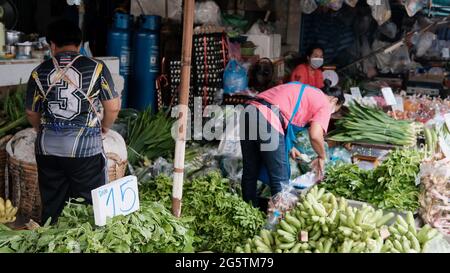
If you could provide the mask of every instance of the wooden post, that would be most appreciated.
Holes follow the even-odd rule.
[[[173,184],[172,199],[172,212],[175,217],[181,217],[181,203],[183,190],[184,170],[185,151],[188,114],[188,106],[190,83],[191,64],[192,46],[194,19],[194,14],[195,0],[184,0],[184,10],[182,50],[182,63],[181,78],[179,98],[178,127],[175,151]]]

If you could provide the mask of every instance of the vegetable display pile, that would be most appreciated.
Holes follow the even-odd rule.
[[[264,214],[249,204],[243,201],[241,197],[236,194],[231,193],[230,185],[228,181],[220,176],[218,172],[213,172],[208,175],[196,178],[191,181],[185,183],[183,193],[182,215],[185,217],[195,217],[191,226],[195,232],[196,240],[194,246],[197,251],[230,252],[247,238],[255,235],[265,222],[265,218]],[[159,177],[154,181],[140,187],[143,189],[143,194],[152,200],[159,201],[170,207],[171,203],[171,197],[172,181],[166,177]]]
[[[420,163],[423,157],[422,152],[414,149],[393,150],[384,162],[375,169],[371,171],[360,170],[356,165],[346,164],[339,164],[335,166],[331,166],[327,169],[325,179],[319,185],[327,190],[345,198],[367,202],[380,208],[385,209],[395,209],[403,211],[415,211],[419,206],[418,200],[419,190],[415,183],[417,174],[419,173]]]
[[[421,129],[421,125],[405,121],[394,120],[381,110],[374,108],[364,106],[358,103],[352,103],[349,107],[349,113],[340,120],[336,122],[337,129],[330,133],[329,139],[338,142],[349,142],[356,141],[377,144],[390,144],[402,146],[414,146],[416,143],[416,137]]]
[[[420,122],[425,123],[434,118],[435,116],[440,114],[443,115],[450,111],[450,103],[449,99],[433,98],[425,96],[410,96],[405,98],[403,103],[404,111],[391,111],[387,114],[396,119],[401,120],[407,120]]]
[[[322,189],[314,186],[307,194],[302,197],[296,208],[291,211],[279,222],[274,231],[262,230],[259,235],[247,240],[246,244],[235,249],[239,253],[325,253],[378,253],[383,252],[396,253],[400,252],[411,253],[422,252],[429,241],[441,234],[427,226],[419,230],[416,229],[412,213],[409,211],[406,222],[401,216],[397,216],[396,223],[389,225],[395,217],[393,212],[385,214],[381,211],[365,205],[361,208],[349,207],[345,198],[338,198]]]
[[[126,216],[119,216],[109,220],[105,227],[95,227],[93,223],[93,212],[92,207],[80,204],[68,203],[55,226],[46,226],[31,230],[11,231],[5,226],[0,225],[0,252],[18,252],[74,253],[104,253],[113,252],[126,253],[131,252],[135,253],[184,252],[193,252],[192,244],[193,240],[193,234],[187,227],[187,223],[181,222],[175,218],[160,204],[142,199],[140,211]]]
[[[28,124],[25,113],[25,93],[26,85],[19,85],[16,91],[8,94],[4,99],[2,103],[3,108],[4,112],[0,114],[5,115],[0,120],[0,138],[5,135],[14,133],[22,128]]]
[[[165,113],[160,112],[154,115],[151,113],[151,109],[149,108],[144,111],[139,113],[138,114],[137,118],[129,119],[128,131],[127,134],[126,141],[128,148],[128,162],[133,165],[137,164],[139,160],[146,158],[150,160],[160,157],[169,157],[174,150],[175,144],[171,134],[171,130],[173,122],[171,119],[167,118]]]

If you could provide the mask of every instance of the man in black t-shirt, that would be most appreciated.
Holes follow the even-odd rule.
[[[66,20],[60,20],[49,25],[47,40],[51,46],[53,58],[43,63],[34,70],[28,82],[26,102],[27,116],[29,121],[38,133],[35,145],[39,184],[43,208],[41,221],[45,222],[50,216],[55,223],[68,199],[81,197],[91,204],[91,190],[105,184],[107,177],[107,166],[102,143],[102,134],[106,133],[114,122],[120,109],[120,98],[115,90],[110,72],[103,62],[80,55],[81,31],[75,24]],[[104,118],[100,120],[99,112],[102,105],[104,110]]]

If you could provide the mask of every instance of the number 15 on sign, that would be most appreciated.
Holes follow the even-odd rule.
[[[93,202],[95,224],[99,226],[105,225],[108,217],[112,218],[118,215],[127,215],[135,211],[139,210],[139,199],[137,182],[137,178],[134,176],[127,176],[91,191]]]

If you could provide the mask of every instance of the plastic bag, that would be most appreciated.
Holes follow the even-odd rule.
[[[356,7],[356,6],[358,2],[358,0],[345,0],[345,3],[351,7],[354,7],[352,8]]]
[[[196,2],[195,9],[195,22],[198,24],[219,25],[221,25],[221,12],[219,6],[213,1],[207,1],[203,2]]]
[[[447,189],[450,182],[450,160],[447,159],[436,161],[432,159],[423,162],[420,167],[419,177],[420,177],[421,190],[419,198],[420,206],[419,213],[423,221],[428,224],[437,229],[442,233],[450,235],[450,222],[447,215],[450,208],[449,203],[450,193]]]
[[[218,155],[228,156],[231,157],[242,158],[242,155],[240,143],[240,126],[239,122],[241,111],[234,107],[232,111],[226,111],[225,118],[224,116],[226,127],[224,133],[222,134],[220,143],[218,149]]]
[[[234,60],[230,60],[225,69],[224,74],[224,94],[230,94],[238,92],[248,90],[248,79],[246,70],[238,61],[233,59]]]
[[[394,39],[397,33],[397,25],[394,23],[390,21],[383,24],[383,25],[379,27],[379,31],[386,36],[391,39]]]
[[[426,243],[425,244],[423,248],[422,253],[450,253],[450,243],[441,235],[439,235],[434,238]]]
[[[430,49],[432,45],[434,40],[436,40],[436,36],[434,33],[430,32],[426,32],[419,36],[416,46],[416,56],[419,57],[424,56],[426,52]]]
[[[305,174],[298,177],[291,181],[291,183],[293,186],[293,187],[301,189],[306,189],[311,187],[315,185],[318,180],[316,175],[315,172],[309,172]]]
[[[422,0],[404,0],[402,1],[405,8],[409,17],[411,17],[413,16],[425,6],[423,5],[427,3]]]
[[[241,180],[243,171],[243,164],[242,159],[234,157],[224,156],[220,161],[220,168],[222,172],[223,177],[228,179],[232,182],[236,184],[239,184]]]
[[[372,13],[373,18],[377,21],[378,25],[382,25],[386,22],[391,18],[391,10],[389,2],[389,0],[367,0],[367,4],[371,7]]]
[[[168,176],[172,175],[173,171],[173,164],[168,162],[167,160],[161,157],[160,157],[154,161],[152,169],[152,176],[155,177],[156,177],[163,174]]]
[[[401,46],[401,47],[394,51],[392,54],[390,62],[391,64],[391,72],[394,73],[400,73],[409,69],[412,63],[410,58],[410,54],[407,46]]]
[[[303,13],[308,14],[310,14],[316,10],[318,6],[315,0],[303,0],[301,1],[300,2],[300,7]]]
[[[338,146],[329,149],[330,153],[330,157],[329,155],[330,160],[329,164],[336,164],[341,162],[351,164],[352,162],[352,157],[351,153],[344,148],[345,147]]]
[[[327,7],[331,8],[332,10],[337,11],[341,9],[344,2],[344,0],[330,0],[330,1],[327,5]]]
[[[268,214],[270,214],[276,211],[280,212],[282,217],[284,217],[284,214],[289,211],[293,209],[296,205],[298,201],[299,197],[297,192],[292,184],[282,184],[282,191],[275,195],[270,198],[268,206]]]

